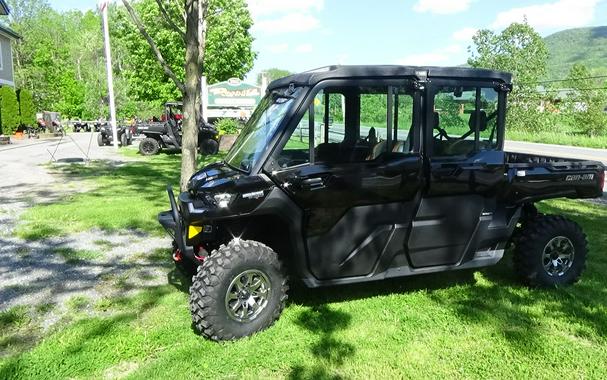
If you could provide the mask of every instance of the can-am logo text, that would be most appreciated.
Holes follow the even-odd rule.
[[[589,180],[593,180],[594,178],[594,174],[584,174],[582,175],[578,174],[576,175],[567,175],[565,179],[565,181],[572,181]]]

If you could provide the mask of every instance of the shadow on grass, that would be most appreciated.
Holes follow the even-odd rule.
[[[289,379],[318,379],[339,378],[339,376],[331,374],[332,371],[342,366],[346,358],[355,354],[355,346],[336,337],[335,333],[341,330],[345,330],[349,327],[352,317],[343,311],[333,310],[326,305],[322,305],[313,307],[300,313],[296,321],[297,325],[315,335],[316,342],[310,346],[310,350],[317,363],[310,367],[299,365],[293,366],[288,376]]]
[[[549,214],[565,215],[580,224],[588,236],[589,250],[587,269],[583,274],[580,282],[572,286],[547,289],[523,287],[512,265],[513,250],[509,250],[498,265],[482,269],[481,272],[488,281],[489,285],[467,287],[464,291],[444,296],[433,292],[432,299],[438,304],[453,311],[466,323],[480,324],[494,328],[512,348],[524,354],[540,354],[551,348],[546,345],[546,332],[555,328],[549,325],[551,319],[566,321],[568,326],[577,326],[561,333],[590,340],[605,340],[607,336],[607,315],[604,311],[607,304],[607,294],[604,273],[607,268],[607,262],[602,254],[607,242],[604,231],[607,227],[606,208],[584,202],[555,201],[540,204],[540,211]]]

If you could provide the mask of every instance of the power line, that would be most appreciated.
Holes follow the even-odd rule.
[[[594,76],[578,78],[568,78],[562,79],[546,80],[542,81],[522,82],[518,84],[532,84],[553,83],[557,82],[574,81],[578,81],[596,79],[607,79],[607,75],[597,75],[599,76]]]
[[[590,88],[571,88],[551,89],[545,89],[540,91],[534,92],[529,91],[525,93],[529,94],[528,93],[540,94],[550,92],[567,92],[584,91],[603,90],[607,90],[607,88],[601,87],[592,87]]]

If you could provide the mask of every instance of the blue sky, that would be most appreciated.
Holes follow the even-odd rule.
[[[255,38],[254,49],[259,54],[250,78],[254,78],[257,72],[270,67],[284,68],[293,71],[300,71],[331,64],[400,64],[423,65],[457,65],[465,62],[472,35],[478,28],[487,28],[499,31],[513,21],[522,21],[523,17],[544,36],[563,29],[587,26],[607,25],[607,0],[520,0],[498,1],[476,0],[247,0],[255,22],[252,32]],[[51,5],[58,10],[77,9],[85,10],[95,8],[96,0],[51,0]]]

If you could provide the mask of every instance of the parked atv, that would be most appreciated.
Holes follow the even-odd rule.
[[[508,244],[514,244],[514,270],[527,285],[553,288],[575,283],[582,275],[588,250],[586,236],[578,224],[562,216],[539,214],[533,203],[550,198],[594,198],[603,195],[605,167],[599,162],[504,152],[506,102],[511,86],[511,74],[483,69],[394,66],[335,66],[280,78],[269,85],[267,93],[224,160],[207,166],[195,173],[177,200],[169,186],[170,210],[158,214],[159,222],[174,239],[173,259],[180,267],[197,266],[190,290],[190,305],[194,326],[211,340],[229,340],[251,335],[272,325],[285,306],[289,280],[300,280],[308,287],[347,284],[436,272],[485,267],[499,263]],[[386,125],[378,128],[375,115],[360,104],[370,98],[384,110]],[[329,111],[336,105],[344,111],[343,121],[330,123]]]
[[[78,133],[83,131],[86,132],[91,132],[91,127],[88,123],[88,122],[77,121],[73,124],[73,128],[74,132]]]
[[[182,116],[179,111],[182,106],[180,102],[170,102],[165,104],[165,113],[162,118],[163,121],[156,122],[140,123],[136,124],[136,134],[146,136],[140,141],[139,148],[139,152],[143,155],[156,155],[161,149],[174,150],[181,150],[182,142]],[[219,148],[218,133],[214,126],[203,121],[199,126],[198,137],[198,148],[201,155],[207,155],[216,154]]]
[[[97,136],[97,141],[99,146],[112,145],[113,141],[113,135],[111,126],[107,123],[105,123],[100,125],[100,130]],[[124,147],[132,144],[132,128],[127,126],[118,126],[117,130],[117,134],[120,145]]]

